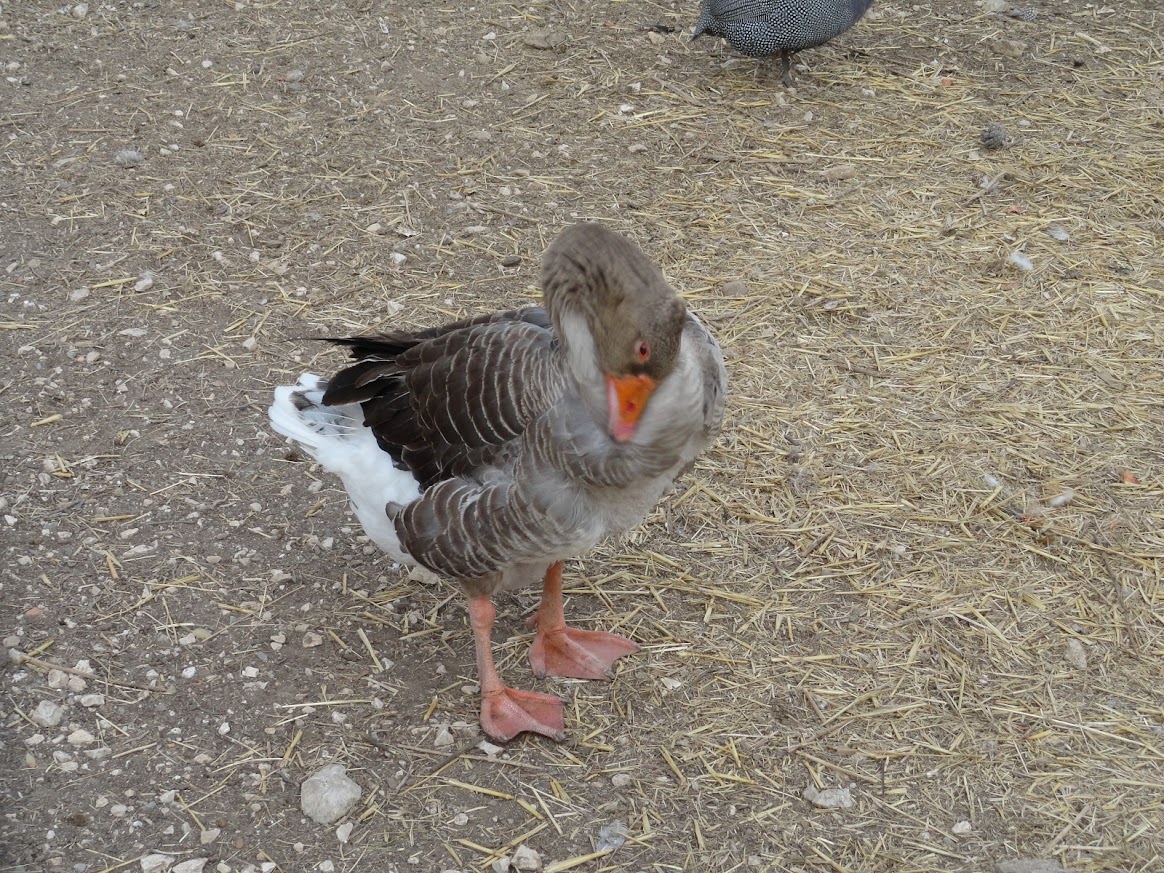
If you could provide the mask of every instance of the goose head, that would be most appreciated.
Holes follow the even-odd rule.
[[[550,244],[543,261],[543,290],[545,305],[562,345],[568,369],[577,382],[584,401],[612,439],[621,443],[632,439],[657,387],[675,368],[687,308],[654,265],[631,241],[597,224],[589,223],[569,227]]]

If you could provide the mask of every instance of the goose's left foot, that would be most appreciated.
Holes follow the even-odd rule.
[[[540,677],[551,676],[586,679],[603,679],[612,677],[612,665],[619,658],[639,651],[640,646],[625,637],[609,632],[583,630],[567,627],[564,620],[561,584],[562,562],[557,562],[548,569],[544,581],[542,604],[532,621],[537,627],[537,634],[529,652],[530,663],[534,673]]]

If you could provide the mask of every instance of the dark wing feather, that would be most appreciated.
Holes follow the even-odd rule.
[[[348,347],[356,362],[333,377],[324,398],[325,404],[361,403],[366,425],[372,429],[381,447],[417,477],[423,489],[450,477],[473,475],[481,467],[505,462],[510,444],[555,401],[560,384],[554,349],[555,339],[544,311],[538,306],[493,314],[415,333],[330,340]]]

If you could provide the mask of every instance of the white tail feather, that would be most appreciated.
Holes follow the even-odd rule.
[[[387,503],[407,504],[419,497],[419,486],[412,474],[395,466],[390,456],[380,448],[370,429],[364,426],[362,412],[358,405],[322,406],[322,399],[328,381],[315,375],[304,373],[295,386],[282,386],[275,389],[274,401],[269,409],[270,423],[276,431],[294,440],[325,469],[341,478],[355,512],[368,536],[382,549],[396,560],[411,565],[416,563],[402,550],[393,525],[384,510]]]

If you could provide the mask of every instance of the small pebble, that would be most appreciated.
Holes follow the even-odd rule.
[[[447,726],[441,726],[438,731],[434,739],[434,746],[438,748],[448,747],[455,743],[455,739]]]
[[[553,50],[564,44],[567,38],[564,32],[553,30],[535,30],[528,33],[524,38],[525,45],[538,50]]]
[[[210,828],[201,831],[200,838],[200,843],[203,845],[207,845],[213,842],[217,839],[221,832],[220,828]]]
[[[176,860],[175,856],[159,853],[148,854],[141,858],[140,862],[141,870],[145,873],[161,873],[170,870]]]
[[[969,834],[972,830],[972,824],[968,821],[964,820],[956,823],[952,826],[951,831],[954,834],[959,836]]]
[[[616,788],[624,788],[630,785],[632,781],[632,776],[627,773],[616,773],[611,778],[612,785]]]
[[[1073,637],[1068,639],[1066,646],[1066,652],[1065,656],[1068,663],[1077,670],[1086,670],[1088,663],[1088,658],[1084,645],[1076,638]]]
[[[520,844],[512,855],[510,863],[512,867],[519,871],[538,871],[541,867],[541,859],[539,853],[524,844]]]
[[[732,279],[732,282],[725,282],[723,286],[719,291],[725,297],[747,297],[747,285],[739,279]]]
[[[30,717],[34,723],[41,727],[54,727],[59,725],[65,711],[64,707],[52,701],[45,700],[40,702],[32,712]]]
[[[813,785],[808,784],[802,792],[803,797],[818,808],[836,808],[847,809],[852,808],[855,804],[849,788],[832,788],[818,791]]]
[[[92,744],[96,739],[92,733],[84,729],[78,729],[69,734],[67,741],[69,744],[78,746]]]
[[[86,3],[79,3],[74,5],[70,11],[71,16],[76,19],[83,19],[88,15],[89,9],[89,5]]]
[[[354,823],[349,821],[339,826],[336,831],[336,836],[338,841],[345,844],[349,842],[350,837],[354,829]]]
[[[114,162],[119,166],[127,168],[135,167],[141,164],[145,159],[144,155],[139,151],[131,149],[125,149],[117,152],[114,158]]]
[[[340,763],[334,763],[323,767],[305,780],[301,788],[301,808],[304,814],[318,823],[326,825],[337,821],[353,808],[362,795],[362,787],[346,776],[346,766]]]

